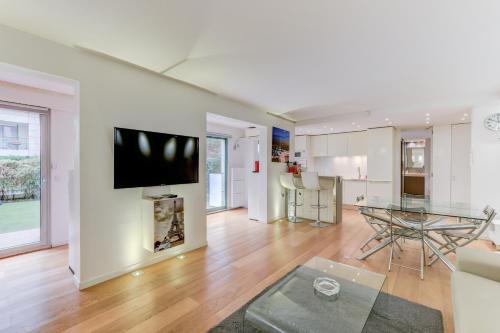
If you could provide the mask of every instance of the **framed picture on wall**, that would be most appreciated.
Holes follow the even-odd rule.
[[[183,198],[172,198],[174,199],[159,200],[154,202],[154,252],[158,252],[164,250],[183,244],[184,244],[184,209]]]
[[[271,162],[286,163],[289,161],[290,132],[289,131],[275,127],[272,127],[272,157]]]

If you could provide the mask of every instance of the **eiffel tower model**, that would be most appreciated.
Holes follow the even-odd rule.
[[[171,241],[172,243],[183,239],[184,238],[181,230],[179,221],[177,217],[176,206],[176,200],[174,200],[173,216],[170,229],[168,232],[168,237]]]

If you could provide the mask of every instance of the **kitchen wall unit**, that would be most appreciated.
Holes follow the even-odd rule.
[[[399,130],[392,127],[369,129],[367,134],[368,142],[367,146],[368,150],[367,157],[367,173],[368,177],[367,188],[367,195],[371,197],[376,196],[386,199],[396,200],[399,196],[400,190],[400,163],[401,159],[400,146],[400,142],[401,138]]]
[[[327,140],[328,142],[328,136],[326,135],[314,135],[316,136],[311,136],[311,156],[316,157],[328,156],[328,145]]]
[[[398,130],[392,127],[370,129],[363,131],[333,134],[308,136],[297,136],[296,151],[301,151],[301,156],[306,156],[307,170],[312,171],[317,171],[324,176],[342,176],[347,180],[344,184],[344,203],[353,204],[359,195],[379,196],[389,199],[396,199],[400,191],[400,134]],[[310,138],[308,151],[308,142],[304,138]]]
[[[301,165],[302,167],[307,168],[308,166],[308,155],[310,144],[311,138],[312,137],[304,135],[300,135],[302,136],[296,136],[295,139],[295,155],[291,161],[295,161]]]
[[[355,156],[367,155],[368,131],[358,131],[360,132],[336,133],[338,134],[318,135],[310,136],[311,140],[311,151],[310,153],[311,157],[323,157],[328,156],[332,157]],[[299,136],[303,138],[307,136]]]
[[[347,156],[348,154],[348,147],[349,133],[341,133],[337,134],[332,134],[328,135],[327,146],[327,155],[330,156]]]
[[[433,129],[432,178],[432,191],[431,196],[432,200],[439,202],[455,202],[470,203],[470,153],[471,149],[470,138],[470,124],[456,124],[454,125],[435,126]]]
[[[348,133],[347,155],[352,156],[360,156],[367,155],[368,151],[368,131],[361,131],[359,132],[352,132]]]

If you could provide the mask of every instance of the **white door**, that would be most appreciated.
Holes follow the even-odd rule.
[[[49,138],[49,115],[48,110],[35,108],[28,108],[14,104],[0,104],[0,257],[31,251],[49,246],[48,206]]]
[[[451,143],[452,141],[451,150],[451,201],[461,203],[470,203],[470,148],[470,124],[457,124],[451,126]]]
[[[432,187],[431,200],[438,202],[449,202],[451,198],[451,148],[452,142],[451,125],[445,125],[443,126],[437,126],[433,127],[432,150]]]

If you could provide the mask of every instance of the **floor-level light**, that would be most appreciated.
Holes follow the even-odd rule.
[[[144,273],[145,272],[141,270],[137,270],[133,272],[130,274],[134,277],[137,277],[143,275]]]

